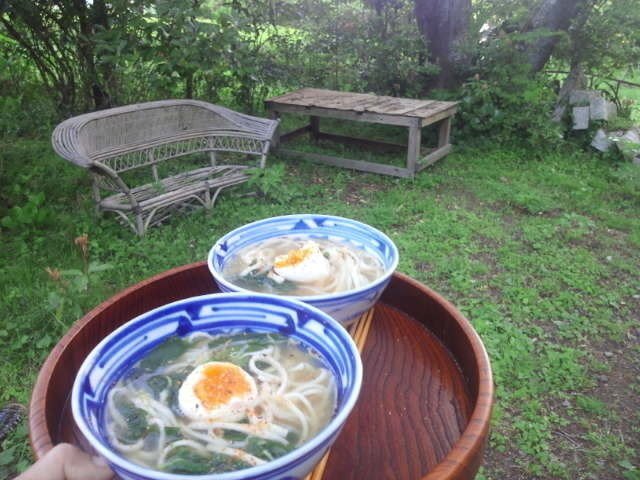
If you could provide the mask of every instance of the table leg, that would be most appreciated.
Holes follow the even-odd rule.
[[[438,148],[443,147],[449,144],[450,133],[451,129],[452,117],[447,117],[440,123],[438,133]]]
[[[415,171],[419,171],[431,165],[448,154],[451,150],[452,146],[449,142],[451,128],[452,118],[451,116],[440,121],[438,125],[438,136],[437,147],[424,157],[420,159],[419,163]]]
[[[320,125],[320,118],[316,116],[310,116],[310,133],[311,139],[315,142],[319,141]]]
[[[420,154],[421,136],[421,129],[420,120],[416,118],[416,122],[409,127],[409,134],[407,152],[407,170],[412,177],[416,171],[417,161]]]

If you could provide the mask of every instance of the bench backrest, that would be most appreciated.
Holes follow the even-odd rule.
[[[277,121],[245,115],[226,108],[195,100],[166,100],[125,106],[90,113],[67,119],[56,127],[52,136],[53,148],[63,157],[83,167],[88,167],[93,162],[105,163],[116,171],[121,171],[194,152],[211,150],[234,151],[252,154],[264,154],[277,125]]]
[[[173,105],[163,107],[159,106],[135,110],[131,110],[91,119],[85,124],[79,132],[79,139],[85,148],[88,155],[94,157],[102,152],[107,152],[120,147],[135,147],[167,140],[173,140],[188,132],[202,132],[218,130],[233,130],[235,126],[232,122],[211,110],[191,105]]]

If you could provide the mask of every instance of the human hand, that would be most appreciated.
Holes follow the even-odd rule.
[[[114,478],[114,474],[101,457],[93,457],[75,446],[67,443],[63,443],[57,445],[40,459],[26,471],[14,480],[40,480],[44,479],[53,480],[110,480]]]

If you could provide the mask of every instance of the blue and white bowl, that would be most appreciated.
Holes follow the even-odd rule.
[[[233,230],[219,239],[210,250],[208,257],[208,267],[219,289],[224,292],[250,292],[228,280],[222,274],[228,261],[244,248],[271,238],[287,235],[317,239],[338,240],[358,249],[363,249],[379,258],[384,268],[384,274],[373,282],[363,287],[343,292],[310,296],[296,296],[292,297],[314,306],[327,313],[344,325],[348,325],[373,306],[380,297],[397,267],[399,259],[398,249],[390,238],[380,231],[366,224],[353,220],[337,216],[314,214],[296,214],[269,218],[250,223]]]
[[[124,480],[186,480],[194,477],[200,480],[282,480],[302,479],[312,470],[335,440],[357,400],[362,383],[362,365],[358,351],[348,332],[336,321],[317,309],[299,301],[265,294],[222,293],[194,297],[168,304],[139,316],[123,325],[102,340],[88,356],[80,367],[73,386],[71,403],[74,420],[82,433],[97,452],[105,458],[115,473]],[[160,472],[133,463],[123,457],[110,446],[106,436],[104,408],[108,391],[124,372],[160,343],[174,335],[182,336],[195,331],[221,333],[238,329],[287,335],[316,350],[323,358],[335,377],[337,389],[337,406],[335,416],[314,438],[287,454],[263,465],[227,473],[192,476]]]

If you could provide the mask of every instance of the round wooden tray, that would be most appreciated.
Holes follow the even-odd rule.
[[[396,273],[376,306],[362,354],[364,366],[363,386],[358,403],[330,452],[322,479],[380,479],[415,480],[472,479],[479,468],[488,434],[493,395],[492,377],[488,357],[480,339],[469,323],[453,306],[432,290],[402,274]],[[86,356],[101,339],[123,323],[144,312],[175,300],[218,291],[205,263],[201,262],[173,269],[130,287],[98,306],[73,325],[51,352],[40,371],[32,394],[29,416],[30,441],[36,457],[40,459],[54,444],[64,441],[88,448],[76,431],[69,407],[69,397],[77,370]]]

